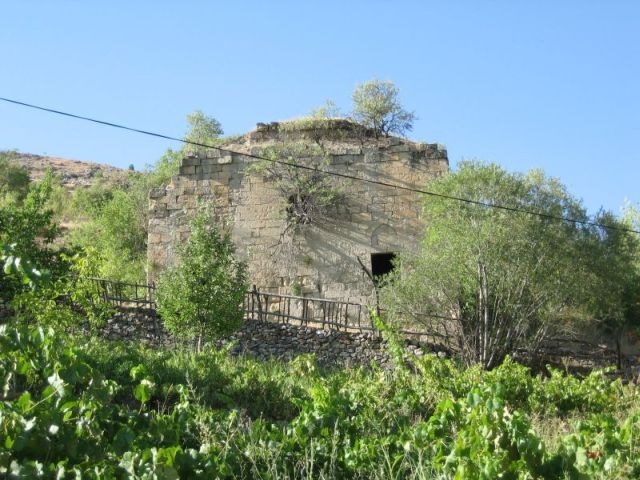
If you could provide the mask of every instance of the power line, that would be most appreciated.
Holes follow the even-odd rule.
[[[586,225],[611,230],[621,231],[640,235],[640,231],[628,228],[606,225],[594,221],[582,220],[519,208],[468,199],[389,183],[377,180],[368,179],[331,171],[318,169],[308,166],[252,154],[235,151],[221,147],[197,142],[122,125],[32,104],[3,97],[0,97],[1,101],[55,114],[103,125],[128,131],[196,146],[213,149],[230,154],[234,154],[296,168],[322,173],[333,176],[397,189],[469,204],[516,213],[521,213],[548,219],[572,223],[578,225]]]
[[[35,109],[47,112],[95,123],[147,135],[170,140],[186,143],[193,143],[182,139],[134,128],[121,125],[74,114],[57,110],[39,106],[23,102],[2,97],[0,97],[0,100],[10,103]]]

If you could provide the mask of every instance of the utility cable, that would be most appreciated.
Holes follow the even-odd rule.
[[[55,114],[90,122],[141,134],[183,143],[200,147],[214,149],[229,154],[241,155],[250,158],[301,169],[317,172],[336,177],[363,182],[376,185],[383,186],[439,198],[515,213],[521,213],[548,219],[612,230],[621,231],[640,235],[640,231],[629,228],[613,226],[587,220],[582,220],[525,209],[490,203],[403,186],[377,180],[368,179],[332,171],[324,170],[279,159],[274,159],[253,154],[240,152],[213,145],[201,143],[122,125],[40,106],[3,97],[0,97],[1,101]]]

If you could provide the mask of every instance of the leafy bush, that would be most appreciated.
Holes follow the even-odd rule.
[[[235,258],[235,249],[229,233],[222,230],[215,222],[213,215],[204,208],[192,220],[190,237],[179,253],[178,266],[169,269],[161,275],[158,281],[157,296],[158,310],[167,329],[179,338],[187,340],[197,338],[200,347],[203,340],[211,340],[235,331],[243,322],[243,312],[242,305],[248,285],[247,280],[246,265]]]
[[[28,290],[32,281],[43,277],[34,272],[51,272],[60,275],[65,269],[57,252],[50,247],[59,232],[59,228],[53,223],[53,212],[46,207],[52,188],[52,175],[48,175],[40,182],[30,186],[24,200],[19,203],[0,204],[0,245],[4,245],[2,255],[4,259],[4,269],[0,271],[0,302],[9,302],[19,293]],[[31,265],[26,270],[22,269],[13,262],[16,258]],[[22,276],[10,275],[19,270],[29,278],[31,272],[36,275],[24,282]]]
[[[451,362],[429,355],[417,361],[419,374],[406,369],[388,371],[376,368],[321,372],[311,356],[301,356],[289,364],[263,363],[244,358],[234,359],[223,351],[156,351],[131,345],[72,338],[39,327],[0,326],[0,477],[15,478],[356,478],[514,478],[637,478],[640,471],[637,431],[640,426],[640,407],[636,386],[610,382],[600,373],[582,380],[554,372],[551,378],[531,377],[526,369],[510,361],[488,373],[478,368],[462,371]],[[547,417],[555,420],[554,402],[562,405],[561,390],[574,399],[571,408],[580,413],[576,423],[559,432],[554,448],[533,429],[531,415],[548,405]]]

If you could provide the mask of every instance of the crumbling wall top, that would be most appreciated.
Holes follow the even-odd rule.
[[[375,137],[375,132],[371,129],[345,118],[317,118],[310,117],[278,122],[262,123],[258,123],[255,130],[249,133],[250,140],[255,141],[275,140],[277,141],[284,140],[288,141],[295,140],[323,139],[330,140],[361,140]]]

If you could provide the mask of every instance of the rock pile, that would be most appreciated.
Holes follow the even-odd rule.
[[[260,359],[275,359],[288,361],[302,354],[314,354],[319,364],[326,367],[347,366],[367,366],[373,363],[384,366],[390,362],[385,349],[384,341],[374,333],[355,333],[330,330],[323,330],[287,324],[279,324],[255,320],[248,320],[243,327],[229,338],[217,343],[221,346],[230,342],[236,342],[231,350],[232,354],[247,354]]]
[[[231,343],[230,354],[235,355],[249,355],[261,360],[274,359],[288,361],[302,354],[315,354],[319,364],[325,367],[369,366],[372,362],[384,367],[390,362],[385,343],[376,333],[358,333],[316,329],[307,327],[253,320],[247,320],[241,329],[230,336],[215,343],[221,348]],[[174,348],[177,342],[164,329],[156,311],[147,309],[123,309],[107,322],[98,332],[107,339],[141,342],[155,348]],[[417,345],[408,345],[409,350],[421,356],[423,350]]]

